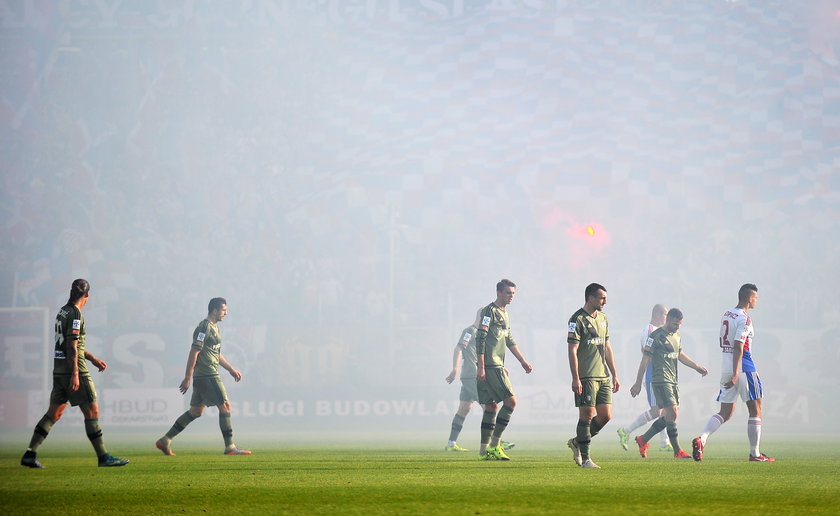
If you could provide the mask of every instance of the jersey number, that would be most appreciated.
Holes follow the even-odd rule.
[[[725,319],[722,323],[722,335],[720,338],[720,347],[726,349],[731,349],[732,345],[728,340],[729,326],[729,321]]]

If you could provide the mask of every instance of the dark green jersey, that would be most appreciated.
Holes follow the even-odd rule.
[[[197,349],[199,352],[193,374],[194,377],[199,377],[214,376],[218,375],[218,368],[221,344],[221,338],[220,333],[216,324],[204,319],[198,325],[193,334],[193,340],[192,349]]]
[[[76,342],[78,370],[79,374],[89,374],[87,368],[85,357],[85,323],[80,309],[72,304],[68,304],[61,308],[56,317],[55,328],[54,375],[72,375],[72,366],[68,361],[70,344]]]
[[[679,332],[669,333],[663,327],[653,331],[647,340],[644,353],[651,358],[652,372],[651,383],[663,383],[676,384],[678,379],[678,361],[681,350],[681,337]]]
[[[462,378],[475,378],[477,373],[476,335],[477,329],[476,325],[471,325],[463,330],[459,341],[457,345],[460,349],[462,353],[463,363],[460,376]]]
[[[570,317],[568,324],[568,343],[578,343],[577,355],[579,379],[586,379],[605,378],[609,376],[606,361],[606,344],[609,338],[607,317],[603,312],[597,311],[591,316],[582,307]]]
[[[508,313],[500,308],[494,302],[482,309],[476,339],[476,355],[484,355],[484,368],[499,368],[504,366],[505,348],[515,346],[516,344],[511,334]]]

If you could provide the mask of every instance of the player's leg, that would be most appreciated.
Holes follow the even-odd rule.
[[[659,407],[654,404],[647,410],[646,410],[637,416],[632,422],[617,429],[617,433],[620,440],[620,444],[625,451],[628,449],[628,443],[631,432],[652,421],[659,417],[660,413]]]
[[[579,396],[575,395],[579,411],[579,418],[576,427],[576,435],[566,443],[573,452],[573,459],[578,466],[581,466],[589,457],[591,437],[591,425],[596,413],[596,409],[594,405],[594,397],[590,396],[592,405],[588,405],[589,401],[586,398],[587,385],[593,382],[583,382],[583,395]]]
[[[598,390],[595,396],[596,413],[591,422],[590,427],[590,437],[597,435],[600,431],[611,419],[612,399],[612,385],[611,380],[603,380],[598,382]]]
[[[463,427],[464,420],[469,413],[473,404],[473,400],[467,400],[463,399],[464,394],[463,393],[464,388],[462,385],[462,398],[460,401],[459,406],[453,419],[451,425],[451,429],[447,446],[445,447],[445,451],[468,451],[468,450],[458,445],[457,440]]]
[[[495,454],[504,458],[508,458],[500,446],[501,436],[508,425],[512,414],[516,406],[516,400],[515,396],[509,396],[503,400],[502,405],[496,417],[495,424],[490,441],[489,446],[495,450]]]
[[[197,418],[202,416],[206,405],[202,394],[205,390],[206,384],[202,379],[193,379],[193,390],[190,403],[190,408],[179,416],[164,436],[156,441],[156,447],[166,455],[174,456],[175,454],[171,447],[171,440],[180,433],[192,422]]]
[[[84,417],[85,430],[98,458],[98,466],[105,467],[124,466],[130,462],[128,460],[119,458],[112,455],[107,452],[99,423],[99,416],[98,403],[94,400],[93,402],[80,404],[79,407]],[[80,379],[80,390],[83,388],[84,380]]]
[[[762,406],[763,392],[761,382],[756,372],[745,373],[745,379],[747,386],[745,395],[749,416],[747,429],[750,446],[750,461],[768,462],[772,462],[776,461],[760,452],[761,426]]]
[[[229,400],[224,402],[224,403],[217,405],[219,412],[219,425],[225,444],[224,455],[250,455],[253,453],[250,450],[240,449],[235,446],[233,439],[233,434],[231,418],[231,408]]]
[[[480,431],[480,441],[479,456],[485,456],[491,439],[491,436],[495,428],[498,406],[496,402],[491,401],[483,404],[484,409]],[[479,387],[479,394],[482,395],[481,387]]]
[[[683,459],[692,457],[692,455],[687,454],[681,447],[679,443],[677,424],[679,409],[678,405],[673,405],[664,409],[664,417],[666,421],[666,431],[671,445],[674,451],[674,457]]]
[[[66,407],[66,403],[55,403],[51,402],[46,412],[35,426],[29,445],[21,460],[21,465],[33,468],[43,468],[43,466],[37,459],[37,452],[40,446],[48,435],[52,427],[61,417]]]

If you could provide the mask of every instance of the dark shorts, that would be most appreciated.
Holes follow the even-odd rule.
[[[668,383],[656,383],[652,385],[652,389],[655,396],[657,406],[661,408],[679,405],[679,394],[677,385]]]
[[[606,378],[602,379],[585,379],[581,380],[583,389],[581,395],[575,394],[575,407],[593,407],[595,406],[611,404],[612,396],[612,382],[611,378]]]
[[[459,398],[460,401],[464,401],[473,402],[478,401],[478,396],[477,381],[475,377],[471,378],[461,378],[461,388]]]
[[[69,402],[71,406],[75,406],[95,403],[97,398],[94,384],[91,377],[85,374],[79,374],[79,386],[78,390],[74,391],[70,389],[70,375],[53,375],[53,387],[50,396],[50,404],[61,405]]]
[[[218,406],[228,402],[228,399],[225,388],[219,376],[213,376],[209,377],[193,377],[193,389],[190,406]]]
[[[514,393],[507,374],[502,366],[498,368],[489,368],[485,369],[486,377],[485,381],[477,381],[478,400],[480,404],[497,403],[514,396]]]

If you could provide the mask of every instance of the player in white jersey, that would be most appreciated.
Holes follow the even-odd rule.
[[[750,452],[749,461],[766,462],[774,462],[776,460],[760,452],[762,385],[751,354],[754,331],[749,311],[756,306],[758,299],[758,288],[753,284],[743,284],[738,293],[738,305],[724,314],[722,318],[720,333],[720,345],[722,352],[722,369],[719,394],[716,400],[720,402],[720,411],[710,418],[700,436],[692,441],[694,460],[701,461],[707,438],[732,416],[738,396],[746,402],[749,414],[747,430],[750,444]]]
[[[661,409],[657,406],[651,385],[652,365],[649,363],[645,373],[645,388],[650,409],[645,411],[637,416],[631,423],[618,428],[617,433],[619,437],[621,447],[627,452],[630,433],[634,430],[660,417]],[[646,325],[642,332],[640,341],[641,351],[643,355],[650,334],[664,324],[666,315],[668,310],[663,304],[656,304],[652,309],[650,322]],[[659,433],[660,439],[660,451],[673,451],[665,429]]]

